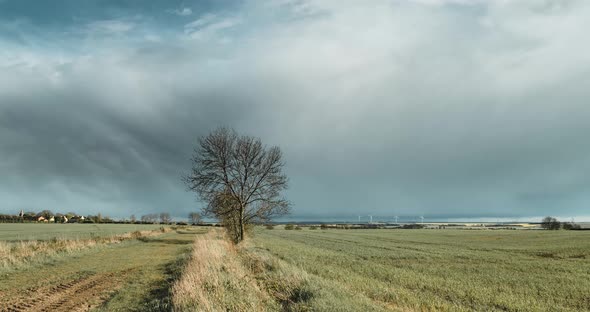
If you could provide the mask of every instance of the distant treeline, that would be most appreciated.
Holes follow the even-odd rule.
[[[139,220],[132,214],[129,219],[116,220],[102,214],[82,216],[74,212],[62,213],[55,213],[50,210],[44,210],[40,212],[34,212],[30,211],[26,212],[22,211],[17,214],[0,214],[0,223],[97,223],[128,224],[171,224],[172,220],[169,213],[157,213],[142,215]],[[174,224],[187,224],[182,222],[177,222]]]
[[[457,224],[433,225],[428,226],[420,223],[414,223],[398,225],[389,225],[377,223],[369,224],[298,224],[288,223],[283,227],[287,230],[301,230],[303,227],[307,227],[312,230],[319,229],[384,229],[442,229],[451,228],[461,225]],[[542,229],[549,230],[590,230],[590,228],[584,228],[579,224],[572,222],[561,222],[553,217],[545,217],[539,225]],[[498,224],[482,225],[481,228],[492,229],[510,229],[515,230],[520,227]],[[274,229],[275,224],[270,223],[265,225],[267,229]],[[472,228],[463,228],[466,229],[479,229],[476,227]]]
[[[541,225],[542,228],[548,230],[557,230],[561,229],[570,230],[582,230],[582,227],[578,224],[573,223],[575,222],[562,222],[558,221],[555,217],[547,216],[542,220]]]
[[[288,223],[283,227],[287,230],[299,230],[304,227],[307,227],[312,230],[319,229],[357,229],[390,229],[394,228],[405,229],[422,229],[426,227],[421,224],[406,224],[398,226],[393,227],[379,224],[326,224],[314,225],[292,224]],[[274,224],[266,224],[266,229],[274,229]]]

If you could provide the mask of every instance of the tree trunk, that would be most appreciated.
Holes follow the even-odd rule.
[[[245,232],[244,225],[243,215],[244,213],[244,207],[242,206],[240,207],[239,222],[239,240],[240,242],[243,241],[244,237],[244,230]]]

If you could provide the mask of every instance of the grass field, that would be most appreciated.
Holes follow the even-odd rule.
[[[51,259],[47,262],[28,266],[0,275],[0,311],[85,311],[89,310],[102,311],[171,311],[171,299],[169,291],[172,283],[181,272],[186,258],[191,250],[191,246],[196,237],[209,230],[205,228],[181,231],[174,231],[151,237],[144,237],[140,240],[130,240],[115,244],[102,245]],[[36,225],[43,228],[47,225]]]
[[[160,228],[162,225],[113,224],[54,224],[18,223],[0,223],[0,241],[40,240],[47,240],[55,238],[62,239],[83,239],[102,236],[110,236],[129,232],[151,230]]]
[[[590,311],[590,232],[562,231],[470,231],[448,230],[306,230],[296,231],[258,229],[250,253],[268,254],[284,262],[294,270],[299,270],[308,275],[306,289],[308,296],[299,306],[316,311],[328,310],[349,311],[386,310],[479,311]],[[343,305],[342,298],[351,298]]]
[[[36,311],[44,309],[54,311],[86,310],[103,311],[590,311],[590,231],[468,230],[309,230],[293,230],[256,228],[253,236],[236,247],[228,241],[221,228],[186,227],[170,231],[155,231],[150,235],[123,240],[117,243],[97,244],[88,248],[43,258],[11,270],[0,271],[0,311]],[[54,235],[86,236],[96,228],[92,225],[38,225],[26,225],[44,239]],[[95,235],[108,235],[117,231],[135,231],[134,225],[99,228]],[[12,240],[19,235],[5,233],[4,237]],[[42,233],[47,228],[52,229],[51,233]]]

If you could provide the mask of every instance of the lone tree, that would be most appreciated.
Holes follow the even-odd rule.
[[[261,139],[248,136],[240,136],[232,129],[222,127],[199,139],[192,158],[192,168],[189,174],[184,177],[185,182],[190,190],[196,192],[202,200],[209,204],[202,211],[204,216],[211,216],[223,223],[234,242],[238,243],[244,239],[245,232],[248,225],[259,222],[268,222],[271,218],[287,214],[290,207],[289,202],[281,196],[281,192],[287,188],[287,177],[282,171],[284,164],[280,150],[277,146],[268,147],[262,144]]]
[[[541,227],[544,229],[551,230],[558,230],[561,228],[561,224],[557,219],[553,217],[548,216],[544,218],[541,223]]]
[[[189,219],[192,224],[198,224],[202,222],[201,214],[197,212],[193,212],[189,213]]]
[[[160,215],[159,215],[161,223],[165,224],[169,224],[171,222],[171,218],[169,213],[160,213]]]

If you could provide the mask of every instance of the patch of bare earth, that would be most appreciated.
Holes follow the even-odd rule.
[[[61,311],[88,311],[96,307],[108,299],[112,293],[116,291],[122,284],[126,277],[132,270],[128,269],[123,271],[88,275],[55,285],[40,287],[32,287],[23,292],[13,294],[6,292],[2,294],[2,299],[0,299],[0,311],[5,312],[38,312]]]

